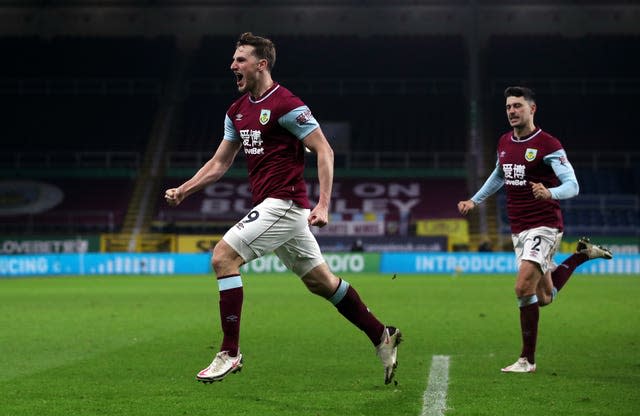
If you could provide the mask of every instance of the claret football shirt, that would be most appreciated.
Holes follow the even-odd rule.
[[[276,82],[262,97],[255,99],[247,93],[232,104],[226,114],[224,140],[242,141],[242,149],[247,159],[249,179],[252,193],[252,202],[254,206],[269,197],[293,201],[297,205],[304,208],[310,208],[307,192],[303,177],[305,149],[302,140],[319,126],[308,107],[296,96]]]
[[[507,209],[512,232],[516,234],[528,229],[544,226],[563,230],[563,220],[558,199],[538,200],[532,195],[531,182],[542,183],[545,187],[550,188],[558,186],[560,182],[550,164],[544,159],[552,155],[560,155],[562,163],[562,157],[566,158],[563,148],[559,140],[540,129],[536,129],[533,133],[528,136],[518,139],[510,132],[504,134],[500,137],[497,148],[498,165],[504,178],[504,183],[507,199]]]

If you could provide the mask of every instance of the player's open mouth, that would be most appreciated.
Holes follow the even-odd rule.
[[[240,83],[243,78],[243,75],[239,73],[235,73],[237,83]]]

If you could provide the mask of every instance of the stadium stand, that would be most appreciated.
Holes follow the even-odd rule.
[[[617,35],[589,34],[578,38],[571,38],[558,35],[528,35],[492,36],[488,42],[486,63],[493,88],[493,101],[497,109],[502,103],[502,89],[506,86],[524,83],[536,90],[538,94],[539,110],[536,119],[541,126],[559,137],[569,151],[602,151],[604,141],[608,151],[640,151],[640,142],[636,140],[625,140],[628,125],[636,118],[633,108],[640,90],[640,83],[637,76],[640,72],[640,61],[627,59],[640,53],[640,37],[636,35]],[[505,64],[516,49],[526,44],[528,54],[538,65],[511,65]],[[496,111],[492,117],[493,131],[500,131],[500,126],[504,126],[504,115]]]
[[[574,198],[562,202],[565,227],[565,235],[578,236],[584,235],[605,236],[615,235],[620,236],[637,236],[640,223],[638,214],[640,210],[640,199],[637,194],[582,194]],[[499,198],[500,232],[506,234],[510,233],[506,211],[506,199],[503,195]]]
[[[0,233],[5,234],[22,234],[20,235],[55,233],[61,234],[114,232],[118,229],[124,218],[134,184],[132,179],[120,178],[81,177],[83,173],[81,170],[76,178],[48,178],[43,182],[62,191],[62,198],[61,202],[45,212],[33,214],[0,215]],[[23,195],[5,193],[4,198],[12,197],[15,202],[22,202],[21,199],[37,199],[38,195]]]
[[[151,128],[151,121],[157,109],[157,96],[135,95],[131,96],[83,94],[79,95],[55,94],[33,94],[26,95],[5,95],[0,109],[7,117],[0,127],[3,137],[6,137],[9,150],[17,152],[27,149],[37,149],[41,152],[82,151],[139,151],[144,148]]]
[[[279,52],[277,67],[278,75],[284,77],[293,77],[302,75],[317,78],[326,77],[404,78],[465,78],[466,52],[464,38],[460,35],[375,35],[362,37],[351,35],[304,35],[302,36],[278,36],[276,42]],[[409,53],[417,47],[422,53]],[[325,51],[331,51],[330,61]]]
[[[135,181],[159,106],[159,101],[176,48],[173,37],[70,37],[0,37],[0,48],[3,64],[0,68],[0,111],[5,115],[0,130],[5,151],[1,154],[3,185],[9,183],[7,193],[3,195],[3,209],[15,201],[29,202],[33,196],[26,194],[12,194],[11,181],[26,179],[56,186],[65,194],[62,202],[46,212],[0,215],[0,232],[10,234],[114,232],[121,227]]]
[[[304,35],[300,36],[280,35],[276,39],[278,54],[274,71],[274,78],[303,98],[320,121],[348,121],[351,125],[350,151],[413,152],[453,151],[463,153],[465,149],[466,123],[465,117],[464,70],[466,66],[466,52],[463,39],[460,35],[380,36],[363,37],[344,35]],[[184,137],[177,141],[175,150],[182,151],[192,148],[200,148],[222,133],[222,115],[236,96],[229,67],[235,38],[220,36],[205,36],[202,40],[188,72],[189,95],[185,104]],[[329,66],[325,54],[317,52],[331,50],[333,55]],[[417,45],[424,53],[408,54]],[[367,64],[354,67],[354,61]],[[419,123],[426,118],[429,124]]]
[[[591,91],[582,91],[576,85],[573,92],[558,92],[553,89],[536,89],[538,108],[536,120],[542,128],[559,138],[570,154],[583,153],[640,152],[640,142],[636,140],[627,140],[628,132],[625,126],[632,125],[635,116],[633,108],[640,86],[634,91],[627,90],[620,80],[612,80],[611,92]],[[495,111],[491,114],[491,124],[494,128],[492,137],[508,129],[503,112]],[[509,81],[499,81],[501,88],[494,91],[493,108],[500,109],[504,104],[502,93],[502,87],[518,81]],[[541,83],[534,80],[531,84],[534,88]]]
[[[168,70],[171,57],[175,50],[173,38],[148,39],[141,37],[104,38],[56,37],[49,39],[38,37],[21,38],[0,38],[0,52],[7,64],[0,67],[1,87],[3,95],[1,111],[8,116],[2,127],[2,134],[13,151],[37,148],[41,151],[86,151],[141,150],[148,138],[152,118],[157,108],[158,97]]]
[[[147,146],[178,48],[174,37],[24,37],[0,37],[0,53],[8,64],[0,67],[0,109],[7,117],[0,130],[7,149],[0,158],[8,178],[30,177],[42,181],[42,172],[32,174],[35,168],[125,169],[104,186],[113,188],[114,180],[122,190],[114,201],[96,198],[101,203],[84,205],[72,196],[49,214],[10,221],[3,217],[0,226],[4,232],[36,232],[56,229],[79,230],[83,229],[118,230]],[[466,40],[460,35],[274,35],[279,54],[273,77],[302,97],[322,123],[345,122],[350,126],[349,142],[336,153],[336,166],[343,173],[354,167],[373,169],[392,168],[440,168],[421,155],[458,159],[446,168],[464,169],[468,154],[469,110],[467,76],[468,62]],[[540,110],[535,120],[563,141],[577,170],[582,194],[565,206],[567,228],[592,234],[638,233],[639,141],[625,139],[634,117],[633,107],[640,89],[637,79],[640,63],[625,58],[640,51],[636,35],[591,35],[569,38],[557,35],[493,35],[481,54],[485,104],[483,130],[487,147],[492,148],[499,133],[505,130],[502,90],[507,85],[524,82],[538,90]],[[210,156],[222,134],[224,113],[237,94],[229,68],[236,36],[204,35],[189,60],[178,97],[168,154],[167,181],[188,176]],[[460,199],[468,188],[462,181],[454,185],[462,195],[448,193],[452,186],[435,183],[428,198],[432,219],[452,216],[450,201]],[[92,180],[83,185],[76,174],[61,174],[59,169],[48,175],[66,187],[92,197],[100,187],[87,184],[100,176],[93,171]],[[526,44],[538,65],[509,65],[513,49]],[[175,219],[158,211],[154,218],[175,227]],[[204,219],[195,209],[189,216],[198,217],[191,231],[201,230]],[[504,210],[497,214],[499,232],[505,232]],[[105,211],[109,220],[80,220]],[[331,61],[319,51],[331,51]],[[600,152],[606,141],[606,153]]]
[[[629,128],[636,116],[634,109],[640,88],[637,75],[640,71],[640,63],[636,60],[629,60],[628,55],[640,53],[640,38],[636,35],[619,35],[589,34],[578,37],[539,34],[535,35],[493,35],[488,42],[486,63],[491,86],[492,108],[502,108],[504,101],[502,90],[509,85],[524,84],[533,87],[538,95],[536,121],[540,126],[561,140],[575,169],[580,185],[580,196],[562,203],[565,216],[565,235],[577,236],[584,234],[606,236],[614,235],[627,236],[640,235],[637,222],[640,217],[638,167],[640,160],[640,141],[628,140]],[[508,130],[503,112],[495,111],[488,116],[488,138],[495,141],[500,133]],[[507,65],[514,50],[527,46],[527,51],[535,65]],[[504,197],[500,197],[498,204],[499,233],[508,233],[508,221],[506,217]]]
[[[50,38],[38,36],[12,37],[0,37],[0,52],[5,63],[0,67],[0,76],[18,78],[72,78],[76,77],[91,78],[161,78],[165,76],[175,50],[175,40],[172,36],[150,38],[139,36],[110,36],[98,37],[76,36],[57,36]]]
[[[294,78],[307,77],[312,79],[329,78],[465,78],[466,50],[465,42],[462,35],[375,35],[362,37],[353,35],[311,35],[305,34],[293,35],[282,34],[272,37],[277,49],[276,63],[273,74],[275,78]],[[191,77],[230,77],[229,68],[238,36],[204,35],[201,40],[189,72]],[[422,53],[407,53],[415,48],[419,48]],[[358,62],[364,65],[353,65]],[[330,50],[331,56],[326,55]]]
[[[640,71],[640,62],[628,59],[629,54],[640,53],[640,37],[636,35],[587,34],[579,37],[568,37],[560,35],[533,34],[531,35],[492,35],[488,41],[486,62],[490,76],[498,78],[520,77],[524,79],[541,78],[571,78],[575,80],[586,78],[597,80],[611,78],[635,78]],[[526,47],[527,55],[537,65],[514,65],[510,60],[514,55],[514,51]]]

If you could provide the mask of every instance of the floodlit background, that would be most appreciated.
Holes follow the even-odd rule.
[[[635,415],[639,412],[640,278],[640,144],[636,131],[640,83],[640,6],[636,1],[326,0],[0,0],[0,370],[0,415],[366,415]],[[399,351],[398,385],[384,386],[382,371],[368,342],[323,300],[310,295],[273,255],[244,266],[245,298],[242,345],[246,368],[221,383],[205,386],[194,382],[195,373],[210,361],[220,342],[217,290],[208,255],[223,233],[250,210],[244,159],[240,154],[226,177],[172,209],[164,203],[164,190],[188,179],[212,155],[222,136],[225,111],[238,96],[229,66],[238,34],[247,31],[272,38],[278,50],[273,77],[308,104],[334,148],[336,169],[330,226],[315,231],[332,269],[354,285],[377,316],[401,328],[406,338]],[[577,173],[581,195],[563,202],[566,230],[558,261],[572,251],[582,234],[613,249],[613,261],[594,260],[581,267],[553,305],[541,311],[537,374],[522,377],[500,374],[499,368],[512,362],[520,346],[513,282],[515,269],[503,194],[496,195],[467,217],[458,215],[456,203],[471,196],[494,167],[496,139],[507,129],[502,92],[507,85],[530,85],[537,93],[536,124],[561,140]],[[433,357],[447,357],[446,407],[436,408],[427,388]],[[310,198],[316,199],[315,161],[308,155],[307,182]]]
[[[502,89],[513,84],[529,85],[538,92],[537,124],[561,139],[577,172],[581,188],[580,196],[564,203],[566,224],[564,251],[568,252],[583,233],[611,246],[619,253],[637,253],[639,236],[640,142],[634,138],[635,106],[640,94],[640,8],[635,2],[515,1],[172,1],[168,0],[22,1],[1,0],[0,5],[0,91],[3,116],[0,195],[0,251],[4,253],[135,252],[207,252],[225,230],[248,211],[249,199],[242,155],[225,178],[174,210],[163,203],[163,190],[187,179],[210,157],[222,137],[224,113],[237,94],[229,66],[238,34],[248,31],[273,38],[278,50],[273,77],[308,103],[337,152],[331,226],[318,235],[325,250],[349,251],[358,239],[364,251],[476,251],[481,245],[495,251],[511,251],[503,196],[491,199],[466,220],[457,215],[456,203],[478,189],[494,165],[496,140],[508,127],[503,109]],[[309,159],[309,194],[315,197],[314,161]]]

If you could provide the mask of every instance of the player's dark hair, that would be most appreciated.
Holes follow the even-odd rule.
[[[515,97],[524,97],[525,100],[530,103],[535,103],[535,92],[531,89],[526,87],[518,86],[509,86],[504,91],[504,97],[507,98],[512,96]]]
[[[265,59],[267,62],[267,67],[271,72],[275,64],[276,58],[275,44],[271,40],[263,37],[253,35],[251,32],[246,32],[241,34],[236,44],[236,48],[243,45],[253,46],[255,48],[253,54],[259,59]]]

